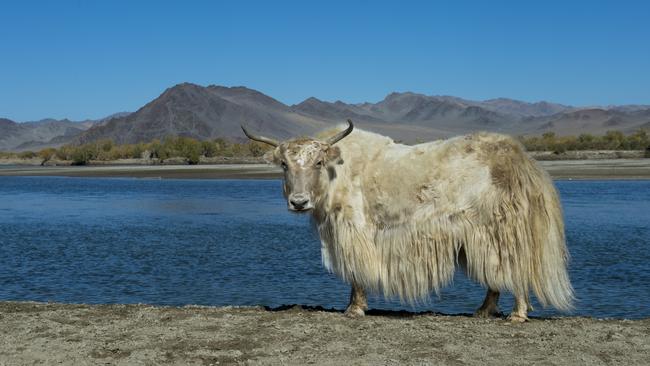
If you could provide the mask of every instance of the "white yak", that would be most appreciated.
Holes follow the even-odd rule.
[[[354,128],[348,119],[348,127],[328,138],[296,138],[281,142],[244,131],[247,137],[275,146],[267,155],[267,160],[281,166],[284,171],[284,192],[290,210],[312,213],[320,233],[323,265],[352,286],[350,302],[345,313],[349,316],[362,316],[367,309],[366,290],[412,303],[436,293],[451,281],[457,264],[464,268],[468,276],[487,288],[487,294],[476,314],[482,318],[498,314],[497,302],[501,291],[508,291],[515,296],[515,306],[509,317],[512,321],[525,321],[530,307],[529,294],[531,290],[543,306],[549,304],[560,310],[571,309],[573,292],[566,269],[568,256],[565,240],[562,213],[558,195],[548,174],[527,155],[520,143],[505,135],[490,133],[479,133],[411,146],[399,144],[387,137]]]

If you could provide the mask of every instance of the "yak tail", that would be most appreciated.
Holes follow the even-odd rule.
[[[569,311],[573,309],[574,294],[567,270],[569,254],[566,246],[562,211],[557,192],[550,178],[545,176],[546,183],[537,187],[538,191],[537,199],[531,200],[530,225],[533,243],[532,274],[531,283],[532,289],[540,303],[544,306],[550,305],[561,311]]]

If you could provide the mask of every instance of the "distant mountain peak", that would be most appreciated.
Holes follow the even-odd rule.
[[[194,83],[188,82],[181,82],[171,87],[171,89],[176,88],[205,88],[202,86]]]
[[[260,92],[254,89],[249,88],[245,86],[232,86],[230,87],[213,84],[206,86],[207,89],[222,90],[238,91],[243,92],[249,92],[260,93]]]
[[[405,92],[400,92],[394,91],[390,93],[384,98],[384,100],[405,97],[426,97],[426,95],[407,91]]]
[[[303,101],[302,103],[306,103],[304,102],[310,103],[314,102],[323,103],[323,101],[315,97],[311,96]]]
[[[199,85],[187,82],[183,82],[185,83],[180,83],[166,89],[161,95],[165,95],[165,94],[191,91],[200,90],[204,89],[205,88]]]
[[[17,124],[17,123],[9,119],[4,118],[0,118],[0,125],[13,125]]]

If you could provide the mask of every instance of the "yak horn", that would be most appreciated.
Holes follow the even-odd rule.
[[[279,145],[279,142],[276,140],[262,136],[257,136],[250,133],[247,130],[243,125],[239,126],[241,127],[245,135],[250,139],[256,141],[262,142],[273,146],[276,147]]]
[[[332,145],[336,143],[351,133],[354,127],[352,122],[349,118],[347,121],[349,125],[346,129],[331,137],[326,141],[329,145]]]

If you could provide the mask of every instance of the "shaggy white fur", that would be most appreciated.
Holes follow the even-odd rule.
[[[568,252],[565,243],[562,213],[558,195],[549,177],[513,138],[500,134],[480,133],[412,146],[397,144],[387,137],[356,129],[333,147],[323,140],[302,138],[285,141],[267,155],[268,159],[285,167],[284,195],[298,194],[313,204],[313,213],[322,242],[323,265],[353,286],[348,314],[362,314],[366,304],[364,289],[412,303],[428,298],[431,292],[437,292],[451,281],[457,264],[463,266],[470,277],[489,289],[478,316],[495,313],[500,290],[514,293],[516,303],[511,319],[525,321],[530,306],[529,295],[531,289],[543,306],[550,304],[560,310],[570,310],[574,294],[567,273]]]
[[[325,267],[347,281],[374,292],[382,292],[387,297],[397,297],[411,303],[427,298],[432,291],[437,292],[451,281],[457,264],[463,265],[470,277],[489,289],[512,292],[525,308],[529,307],[528,294],[531,289],[543,306],[549,304],[560,310],[570,310],[573,294],[566,268],[568,255],[565,243],[562,213],[557,193],[550,178],[525,152],[519,143],[504,135],[483,133],[412,146],[397,145],[389,138],[365,131],[356,130],[337,144],[343,164],[334,164],[336,178],[327,182],[320,197],[316,197],[315,213],[322,242],[322,258]]]

